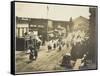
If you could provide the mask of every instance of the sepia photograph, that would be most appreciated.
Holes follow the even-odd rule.
[[[16,74],[27,73],[31,73],[50,72],[60,72],[88,70],[96,70],[98,65],[97,66],[98,60],[98,51],[97,53],[98,47],[98,39],[97,33],[98,35],[97,15],[97,6],[79,5],[67,4],[47,3],[24,2],[22,2],[18,1],[20,2],[15,2],[15,72]]]

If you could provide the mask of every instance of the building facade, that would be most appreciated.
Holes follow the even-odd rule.
[[[23,38],[25,33],[25,32],[36,31],[38,32],[38,35],[41,35],[45,37],[46,38],[47,37],[47,33],[50,31],[52,31],[56,29],[60,29],[59,26],[60,26],[66,29],[66,33],[67,32],[67,28],[69,24],[69,22],[67,21],[60,21],[47,19],[33,18],[28,18],[16,17],[16,37],[19,38]]]

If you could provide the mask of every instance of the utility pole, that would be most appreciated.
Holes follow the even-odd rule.
[[[49,23],[48,16],[49,8],[47,4],[47,40],[49,40],[48,33],[48,29]]]

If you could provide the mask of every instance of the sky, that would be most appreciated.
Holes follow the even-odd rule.
[[[89,12],[89,7],[87,6],[78,6],[64,5],[60,5],[48,4],[44,4],[30,3],[26,3],[16,2],[15,6],[15,10],[16,14],[15,15],[19,17],[23,17],[36,18],[50,19],[55,20],[62,20],[66,21],[67,19],[67,22],[70,18],[71,17],[74,19],[80,16],[82,16],[88,18],[89,18],[90,13]]]

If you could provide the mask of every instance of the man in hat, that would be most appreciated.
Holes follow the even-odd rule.
[[[72,68],[71,61],[71,57],[70,53],[66,53],[63,57],[61,65],[62,66],[67,68],[70,69]]]

